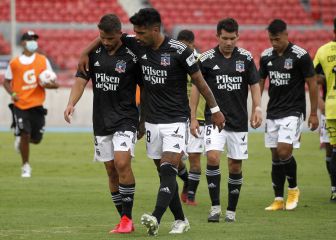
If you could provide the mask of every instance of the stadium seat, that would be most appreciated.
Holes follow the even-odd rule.
[[[299,0],[263,0],[242,0],[238,1],[228,0],[210,0],[206,1],[184,0],[172,0],[168,1],[162,0],[149,0],[150,3],[162,13],[167,13],[162,15],[163,21],[168,30],[171,31],[171,27],[177,24],[216,24],[219,19],[227,17],[235,17],[240,24],[267,24],[272,18],[283,18],[290,24],[299,24],[312,25],[314,22],[309,13],[305,11]],[[186,16],[193,16],[192,20]]]
[[[5,40],[2,34],[0,32],[0,55],[9,55],[10,53],[10,47],[9,43]]]
[[[85,0],[70,0],[72,1],[64,0],[59,1],[49,0],[16,0],[16,17],[18,22],[91,22],[97,22],[102,15],[108,12],[116,13],[124,23],[128,21],[128,16],[121,7],[116,0],[101,0],[97,1]],[[0,0],[0,20],[9,20],[10,4],[10,0]]]

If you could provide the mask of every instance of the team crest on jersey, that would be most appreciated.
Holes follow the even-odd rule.
[[[240,73],[245,71],[245,68],[244,61],[236,61],[236,71],[240,72]]]
[[[289,58],[287,59],[285,59],[284,68],[288,70],[293,68],[293,60]]]
[[[164,53],[166,54],[162,54],[161,57],[161,65],[164,66],[169,66],[170,64],[170,54]]]
[[[126,62],[122,60],[118,60],[120,61],[117,61],[115,71],[119,73],[124,73],[126,69]]]

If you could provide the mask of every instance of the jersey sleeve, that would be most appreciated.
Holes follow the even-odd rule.
[[[90,80],[90,72],[88,71],[86,71],[86,74],[88,75],[86,75],[80,71],[78,69],[75,75],[75,77],[78,77],[84,79],[88,81]]]
[[[141,70],[140,65],[136,65],[138,66],[135,68],[135,74],[134,74],[136,79],[137,85],[142,86],[143,86],[143,79]]]
[[[251,85],[252,85],[259,82],[260,80],[260,78],[255,64],[253,59],[249,60],[247,60],[248,64],[248,69],[247,74],[248,84]]]
[[[266,61],[264,57],[261,57],[260,60],[259,74],[260,78],[265,79],[267,78],[268,74],[268,72],[266,66]]]
[[[205,80],[206,78],[207,80],[207,71],[205,67],[203,62],[199,61],[198,60],[198,64],[201,72]]]
[[[125,33],[123,33],[121,39],[122,43],[132,51],[137,54],[138,54],[139,45],[134,35],[130,35]]]
[[[314,66],[316,73],[321,74],[322,74],[323,70],[319,59],[320,57],[320,49],[317,50],[319,51],[317,51],[313,61]]]
[[[53,71],[53,69],[49,60],[48,59],[47,57],[46,59],[46,69],[52,71]]]
[[[200,70],[196,59],[195,58],[194,53],[190,48],[186,48],[179,56],[180,56],[180,62],[181,62],[183,67],[187,70],[188,74],[190,75]]]
[[[9,63],[5,72],[5,79],[8,80],[12,80],[13,76],[11,66]]]
[[[303,55],[299,62],[299,64],[300,70],[304,77],[305,78],[313,77],[315,74],[313,63],[313,62],[310,57],[308,53],[304,54],[306,55]]]

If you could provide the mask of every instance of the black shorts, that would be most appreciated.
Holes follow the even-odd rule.
[[[30,134],[32,140],[39,141],[41,140],[44,132],[45,120],[45,115],[47,114],[47,110],[40,106],[32,108],[26,110],[22,110],[14,106],[13,113],[14,111],[15,127],[15,135],[19,136],[22,132],[24,132]]]

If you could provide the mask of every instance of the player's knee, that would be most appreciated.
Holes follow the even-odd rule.
[[[215,166],[215,165],[219,165],[219,158],[217,154],[212,153],[208,153],[207,156],[207,164]]]
[[[185,164],[182,159],[179,161],[178,169],[179,171],[185,168]]]
[[[115,158],[114,162],[116,170],[117,168],[118,173],[122,173],[123,172],[128,171],[132,168],[131,167],[129,163],[129,161],[125,161],[125,159],[117,160]]]
[[[277,154],[280,160],[286,160],[292,155],[291,151],[287,150],[289,149],[282,148],[280,149],[278,149]]]
[[[190,172],[201,172],[201,166],[200,165],[196,166],[198,165],[194,166],[191,166],[190,168]]]
[[[229,170],[229,172],[233,174],[239,174],[241,172],[242,166],[242,161],[238,160],[240,161],[236,160],[233,160],[229,161],[229,166],[228,164]]]

